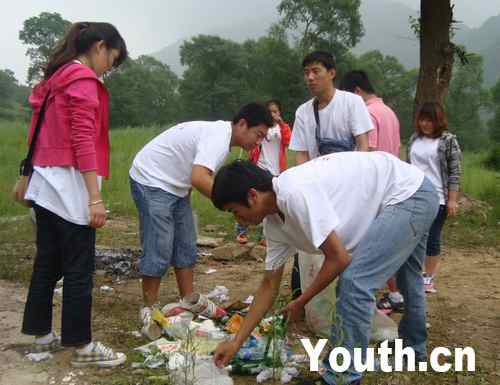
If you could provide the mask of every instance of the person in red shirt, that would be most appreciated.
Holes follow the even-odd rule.
[[[277,176],[287,168],[286,149],[290,142],[291,134],[291,130],[287,123],[282,118],[282,109],[281,104],[278,100],[272,99],[264,103],[271,114],[275,123],[274,127],[270,128],[266,137],[259,146],[254,147],[249,153],[249,160],[261,168],[270,172],[273,176]],[[236,240],[241,244],[246,244],[248,241],[248,232],[246,227],[237,223],[236,230],[237,235]]]
[[[39,134],[34,145],[33,168],[25,199],[32,201],[37,223],[36,247],[37,251],[21,329],[24,334],[35,336],[32,353],[56,351],[62,346],[75,348],[72,365],[78,367],[92,365],[100,367],[113,367],[126,362],[126,356],[92,339],[91,320],[93,271],[95,267],[95,245],[96,229],[106,224],[106,208],[100,193],[101,178],[109,175],[109,153],[108,122],[109,104],[107,91],[100,78],[107,72],[123,63],[128,56],[125,41],[113,25],[101,22],[80,22],[74,24],[56,47],[44,70],[43,80],[35,86],[30,97],[33,112],[29,138],[31,143],[39,117],[41,121]],[[64,277],[63,294],[61,339],[52,332],[52,304],[55,284]]]

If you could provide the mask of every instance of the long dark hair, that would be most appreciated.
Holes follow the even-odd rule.
[[[117,49],[121,52],[112,66],[116,68],[126,60],[128,54],[125,42],[116,28],[111,23],[95,22],[77,22],[72,25],[65,35],[63,39],[59,41],[44,70],[44,79],[49,79],[60,67],[88,51],[95,42],[103,41],[107,49]]]

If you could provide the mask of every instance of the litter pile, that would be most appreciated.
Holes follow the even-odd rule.
[[[229,304],[228,290],[223,286],[217,286],[212,292],[205,294],[196,293],[183,299],[178,303],[168,304],[161,309],[152,310],[153,323],[147,328],[143,328],[142,333],[154,341],[135,350],[142,353],[144,361],[132,364],[136,368],[163,368],[168,370],[170,378],[177,384],[205,385],[210,384],[233,384],[230,374],[238,374],[255,375],[257,383],[263,383],[274,378],[280,380],[284,384],[289,383],[298,373],[298,365],[305,361],[303,356],[293,355],[286,339],[287,329],[286,319],[281,315],[270,317],[263,320],[245,342],[229,366],[223,369],[216,368],[211,356],[218,344],[225,340],[230,340],[239,330],[253,300],[253,296]]]
[[[95,256],[96,269],[104,271],[106,275],[118,280],[127,279],[134,279],[142,277],[139,271],[139,261],[142,250],[139,248],[104,248],[98,247]],[[198,252],[199,256],[202,257],[212,256],[209,248],[205,247],[199,247]],[[206,238],[200,238],[199,243],[203,244],[203,239],[208,244],[214,246],[209,242],[213,239],[204,237]]]
[[[119,249],[97,248],[95,257],[96,265],[96,269],[105,271],[107,275],[123,279],[125,278],[130,279],[141,277],[138,269],[138,264],[141,251],[140,249],[129,249],[131,248]]]

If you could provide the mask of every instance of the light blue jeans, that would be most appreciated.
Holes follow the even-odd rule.
[[[425,298],[422,275],[422,266],[424,261],[428,231],[438,211],[439,201],[437,193],[431,182],[426,177],[420,188],[408,199],[395,205],[385,207],[376,218],[352,255],[352,262],[340,276],[337,287],[336,322],[332,326],[331,342],[333,347],[342,346],[354,357],[354,348],[361,348],[366,352],[370,338],[371,324],[375,308],[375,290],[383,287],[388,279],[395,275],[398,287],[403,295],[405,303],[405,310],[399,325],[399,338],[403,339],[405,346],[410,346],[414,349],[417,362],[426,359],[426,345],[427,339]],[[322,374],[326,382],[333,385],[339,383],[338,379],[342,378],[343,383],[348,384],[361,378],[361,373],[355,371],[352,365],[345,373],[335,374],[328,363],[328,354],[323,362],[323,367],[328,370]]]
[[[139,264],[139,270],[143,275],[151,277],[162,277],[172,265],[177,268],[193,268],[197,262],[196,230],[189,196],[179,197],[158,188],[143,185],[130,178],[131,193],[139,213],[140,236],[142,249],[142,253]]]

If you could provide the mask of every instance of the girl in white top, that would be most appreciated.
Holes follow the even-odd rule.
[[[266,137],[259,146],[255,146],[249,153],[249,160],[262,169],[269,171],[273,176],[277,176],[287,168],[286,149],[290,142],[291,136],[291,130],[287,123],[281,118],[282,112],[281,103],[275,99],[271,99],[265,103],[266,107],[273,118],[274,126],[269,129]],[[248,241],[247,227],[236,223],[236,240],[241,244],[246,244]],[[261,244],[265,246],[265,240],[261,239]]]
[[[427,102],[421,106],[416,118],[416,131],[410,139],[407,149],[407,161],[421,169],[434,185],[439,194],[440,208],[437,216],[430,230],[427,245],[427,256],[425,262],[424,284],[426,292],[431,293],[436,291],[434,287],[434,279],[440,260],[441,231],[447,217],[456,215],[458,205],[457,200],[461,170],[461,151],[456,136],[447,131],[447,120],[442,106],[435,102]]]

